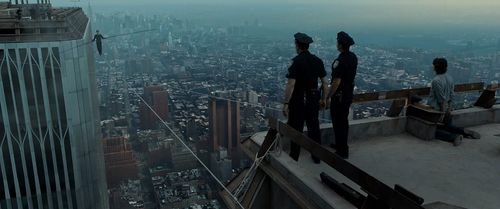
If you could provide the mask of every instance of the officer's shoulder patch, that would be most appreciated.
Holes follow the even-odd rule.
[[[332,68],[335,69],[338,67],[339,63],[338,59],[337,61],[336,59],[332,65]]]

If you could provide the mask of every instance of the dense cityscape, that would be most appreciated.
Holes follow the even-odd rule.
[[[489,19],[477,25],[475,21],[485,16],[498,17],[497,10],[483,6],[484,11],[465,3],[457,7],[465,11],[462,22],[453,20],[457,16],[450,9],[445,18],[434,4],[397,3],[383,0],[389,11],[357,17],[382,7],[373,3],[342,3],[345,7],[318,1],[311,5],[298,1],[286,5],[279,1],[238,4],[222,0],[209,4],[184,0],[154,8],[162,3],[150,0],[151,5],[137,1],[126,3],[116,0],[104,0],[93,5],[91,1],[72,1],[53,5],[50,0],[25,1],[11,0],[0,4],[0,209],[226,209],[243,208],[333,208],[330,204],[349,202],[347,209],[386,205],[391,208],[423,208],[424,199],[410,192],[425,187],[442,187],[443,191],[461,190],[464,195],[470,195],[469,189],[478,182],[496,182],[494,161],[497,157],[495,140],[499,117],[498,94],[500,79],[500,37],[496,28],[485,26],[498,23]],[[294,92],[295,79],[287,79],[294,56],[308,50],[322,60],[331,86],[332,108],[325,103],[317,104],[315,83],[308,74],[312,65],[322,74],[320,62],[308,62],[300,68],[305,78]],[[385,174],[385,168],[401,167],[401,182],[412,186],[415,170],[426,178],[431,175],[443,178],[462,170],[464,174],[443,180],[434,177],[405,189],[397,182],[393,189],[382,177],[395,178],[398,174]],[[337,70],[339,51],[344,55],[353,52],[348,78],[341,90],[335,90],[345,79],[333,79],[332,68]],[[476,194],[491,199],[490,203],[477,199],[472,205],[495,205],[497,188],[492,184],[483,186],[492,191]],[[456,149],[443,149],[436,139],[442,132]],[[423,192],[428,200],[442,198],[447,192]],[[299,160],[298,148],[310,153],[312,161]],[[435,161],[460,158],[461,162],[444,166]],[[449,185],[466,177],[462,190]],[[417,13],[423,9],[434,15],[404,14],[406,10]],[[348,138],[355,156],[348,160]],[[289,101],[296,117],[295,121],[286,109]],[[298,156],[280,155],[289,148]],[[450,198],[446,201],[467,202],[458,196]],[[307,133],[301,131],[303,119],[307,120]],[[336,181],[338,173],[352,181]],[[381,170],[385,175],[370,176],[372,172]],[[466,140],[465,146],[458,148],[464,138],[485,140]],[[320,129],[315,118],[319,108]],[[426,22],[440,17],[444,19],[430,23]],[[457,118],[461,127],[452,126]],[[321,17],[334,12],[331,19]],[[354,88],[354,105],[350,105]],[[377,144],[370,139],[380,137]],[[355,160],[366,163],[363,168]],[[453,78],[439,77],[445,73]],[[354,13],[347,8],[359,8]]]
[[[104,55],[97,58],[97,71],[103,134],[103,139],[110,148],[105,150],[108,182],[111,208],[224,208],[217,194],[222,189],[199,163],[189,151],[193,150],[202,162],[222,181],[229,182],[242,168],[250,166],[251,160],[244,158],[235,143],[259,131],[265,130],[267,126],[266,118],[270,116],[279,117],[287,69],[294,54],[293,45],[288,36],[280,39],[261,37],[254,32],[262,29],[258,20],[246,21],[240,25],[216,28],[169,16],[153,15],[149,16],[128,13],[98,14],[93,17],[94,26],[107,36],[112,37],[104,41]],[[356,87],[357,93],[421,87],[427,86],[433,76],[430,65],[431,60],[438,56],[446,56],[450,62],[450,72],[458,84],[482,81],[497,83],[500,79],[500,71],[491,69],[500,67],[500,40],[448,40],[449,44],[463,50],[442,52],[420,48],[403,48],[374,45],[357,45],[354,50],[360,57]],[[330,65],[337,53],[334,38],[316,36],[311,51],[324,60],[327,71],[331,74]],[[384,115],[388,109],[388,104],[381,102],[355,106],[353,118],[357,119]],[[476,94],[462,97],[461,108],[468,107]],[[220,115],[227,118],[227,123],[216,122]],[[481,45],[495,46],[493,50],[482,50]],[[215,129],[229,134],[216,135]],[[190,150],[178,141],[183,140]],[[324,122],[328,122],[329,117],[323,116]],[[150,105],[145,105],[142,99]]]

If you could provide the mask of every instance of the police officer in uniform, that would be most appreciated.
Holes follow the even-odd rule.
[[[331,98],[330,104],[333,127],[335,134],[335,145],[331,146],[336,149],[336,154],[345,159],[347,159],[349,155],[349,149],[347,144],[349,127],[348,118],[350,108],[353,98],[354,82],[356,74],[358,62],[357,56],[350,51],[350,46],[355,44],[354,40],[346,33],[342,31],[337,34],[337,48],[340,54],[336,60],[332,63],[332,84],[327,97],[327,101]]]
[[[303,33],[294,34],[296,51],[298,55],[292,59],[292,63],[288,70],[287,76],[288,80],[285,92],[284,104],[283,109],[283,113],[288,119],[288,125],[303,133],[304,122],[306,123],[309,137],[318,143],[321,143],[319,123],[319,112],[321,104],[325,104],[326,95],[326,91],[328,87],[324,65],[322,60],[309,52],[309,45],[314,42],[311,37]],[[294,160],[298,161],[300,154],[300,146],[292,142],[290,155]],[[322,80],[322,86],[323,90],[321,95],[318,86],[318,79]],[[320,163],[320,159],[312,155],[314,163]]]

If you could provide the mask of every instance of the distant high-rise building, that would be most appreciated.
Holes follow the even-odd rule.
[[[168,34],[168,46],[170,49],[174,47],[174,44],[172,34],[170,31]]]
[[[143,97],[145,100],[152,108],[163,120],[167,120],[168,115],[169,111],[168,104],[168,92],[160,86],[151,86],[145,88]],[[144,103],[140,107],[140,125],[141,129],[145,130],[150,129],[156,129],[159,121],[155,113],[150,110]]]
[[[228,154],[228,158],[232,159],[232,164],[233,168],[238,168],[240,165],[240,146],[239,148],[240,140],[240,103],[212,98],[212,99],[209,103],[209,140],[210,144],[209,151],[212,153],[218,151],[222,147],[227,149]]]
[[[218,178],[223,181],[223,182],[228,181],[232,178],[232,160],[228,158],[227,153],[227,152],[223,146],[222,148],[221,148],[217,151],[213,153],[210,154],[210,166],[211,170],[217,177]]]
[[[199,137],[200,133],[197,123],[195,118],[192,118],[187,121],[187,122],[185,130],[185,136],[188,138],[195,138]]]
[[[252,91],[248,91],[247,98],[248,96],[248,102],[251,104],[258,104],[259,96],[255,91],[251,90]]]
[[[24,4],[0,3],[0,84],[0,177],[0,208],[19,209],[109,209],[106,185],[102,145],[100,139],[99,118],[93,50],[91,44],[92,34],[89,19],[80,8],[52,8],[50,2],[41,0],[39,4]]]
[[[128,141],[127,137],[110,137],[103,140],[104,156],[105,163],[106,167],[106,174],[107,178],[108,188],[113,188],[118,187],[120,183],[125,182],[128,180],[134,180],[139,178],[139,173],[138,162],[135,157],[132,150],[131,146]]]
[[[153,66],[152,59],[148,57],[142,56],[144,57],[140,57],[132,59],[127,59],[125,68],[126,72],[128,75],[132,75],[136,73],[145,73],[149,74],[153,72]]]

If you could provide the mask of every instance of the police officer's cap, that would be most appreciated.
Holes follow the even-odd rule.
[[[309,36],[307,34],[301,33],[299,32],[294,35],[294,37],[297,42],[305,44],[309,44],[313,43],[313,39]]]
[[[345,45],[346,46],[351,46],[355,44],[354,40],[353,39],[350,35],[343,31],[342,31],[337,34],[337,41],[341,44]]]

